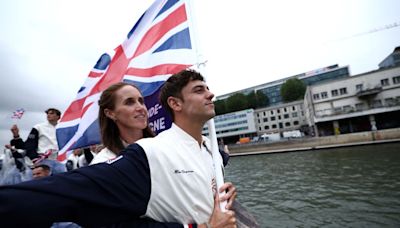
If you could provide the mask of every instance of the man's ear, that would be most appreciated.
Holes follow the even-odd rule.
[[[114,119],[116,119],[113,111],[109,109],[104,109],[104,114],[109,118],[114,121],[116,120]]]
[[[171,97],[173,96],[169,97],[168,96],[167,102],[170,108],[174,111],[180,111],[182,107],[182,104],[180,99],[175,97]]]

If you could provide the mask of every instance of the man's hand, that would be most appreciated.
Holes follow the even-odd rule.
[[[218,195],[217,193],[214,199],[214,209],[210,219],[209,222],[208,226],[204,225],[205,224],[199,225],[199,227],[222,228],[237,228],[236,223],[235,212],[231,210],[227,210],[226,212],[222,212],[220,208],[220,200]]]
[[[200,228],[235,228],[237,227],[236,222],[235,212],[232,210],[228,210],[224,212],[221,211],[220,206],[220,201],[218,194],[216,194],[214,200],[214,209],[210,219],[207,225],[205,224],[201,224],[197,226]],[[230,185],[232,186],[231,182]],[[223,188],[222,186],[221,189]]]
[[[232,210],[233,208],[233,203],[237,195],[236,188],[231,182],[226,182],[220,187],[219,192],[220,193],[225,193],[219,200],[220,202],[227,201],[227,203],[225,207],[228,210]]]

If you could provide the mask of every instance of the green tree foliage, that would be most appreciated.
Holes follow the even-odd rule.
[[[281,96],[284,102],[289,102],[299,100],[304,98],[305,90],[306,92],[306,87],[304,83],[300,80],[296,78],[292,78],[288,80],[281,86]]]
[[[248,107],[249,108],[253,108],[253,109],[257,108],[257,106],[258,100],[255,92],[253,91],[248,94],[246,96]]]
[[[236,93],[228,98],[226,101],[226,105],[228,113],[229,112],[233,112],[243,110],[248,108],[247,96],[241,93]]]
[[[269,100],[268,96],[267,96],[261,91],[259,89],[256,93],[257,103],[257,108],[266,107],[269,105]]]
[[[216,100],[214,103],[216,115],[220,115],[223,114],[228,113],[226,106],[226,104],[225,100]]]
[[[246,95],[246,96],[248,104],[248,108],[252,108],[254,109],[258,108],[265,107],[267,106],[269,102],[268,97],[261,91],[259,91],[255,92],[253,91]]]

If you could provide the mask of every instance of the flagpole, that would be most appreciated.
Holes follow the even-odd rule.
[[[191,29],[189,29],[190,35],[192,42],[193,49],[196,53],[196,67],[205,78],[207,78],[207,75],[205,66],[207,62],[201,52],[200,43],[196,36],[197,32],[197,28],[196,17],[194,9],[194,5],[191,0],[185,0],[186,4],[187,12],[191,13],[188,16],[188,21]],[[220,159],[217,158],[220,156],[216,133],[214,119],[210,119],[207,123],[208,126],[209,138],[211,142],[211,147],[213,158],[213,164],[216,181],[217,189],[219,189],[224,183],[223,170],[223,166]],[[226,201],[220,203],[220,207],[222,211],[226,211],[225,207],[227,203]],[[219,198],[225,194],[223,193],[219,193]]]

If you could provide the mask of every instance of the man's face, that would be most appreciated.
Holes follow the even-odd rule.
[[[34,168],[32,171],[33,180],[34,179],[38,179],[49,176],[49,171],[46,170],[41,167],[36,167],[38,168]]]
[[[47,120],[50,122],[55,122],[59,120],[60,116],[57,115],[55,111],[51,110],[50,109],[47,113]]]
[[[182,90],[181,92],[183,100],[182,103],[182,114],[186,115],[186,117],[191,119],[195,121],[197,120],[205,122],[214,117],[215,115],[214,105],[212,99],[214,95],[209,89],[205,82],[199,80],[195,80],[189,82]]]

